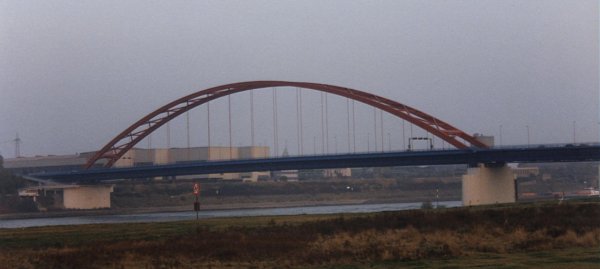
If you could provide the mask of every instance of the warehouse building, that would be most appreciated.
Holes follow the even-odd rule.
[[[115,164],[114,167],[125,167],[168,164],[201,161],[211,161],[245,159],[262,158],[269,157],[269,147],[261,146],[247,147],[202,147],[180,148],[172,148],[168,149],[164,148],[148,149],[134,148],[125,153]],[[12,158],[4,160],[4,167],[12,171],[17,174],[25,174],[51,172],[64,172],[81,170],[89,158],[95,154],[95,152],[87,152],[85,153],[70,155],[56,155]],[[181,176],[176,177],[179,179],[203,179],[226,180],[256,181],[260,178],[270,177],[270,173],[266,171],[264,172],[230,173],[201,175]],[[106,162],[102,160],[96,166],[101,166]]]

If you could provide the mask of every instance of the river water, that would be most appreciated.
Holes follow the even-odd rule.
[[[383,204],[367,204],[324,206],[295,207],[281,208],[253,209],[215,210],[199,211],[199,218],[204,219],[208,218],[231,217],[262,216],[297,215],[308,214],[325,214],[348,213],[363,213],[417,209],[421,207],[422,203],[385,203]],[[44,226],[63,225],[95,224],[106,223],[131,223],[154,222],[163,222],[187,220],[193,220],[197,217],[195,211],[185,211],[183,212],[170,212],[154,213],[111,215],[64,217],[37,218],[23,219],[0,220],[0,228],[18,228]],[[445,201],[438,204],[448,207],[457,207],[462,205],[462,201]]]

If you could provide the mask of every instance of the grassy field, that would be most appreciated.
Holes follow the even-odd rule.
[[[400,267],[413,268],[595,268],[600,266],[600,202],[566,202],[560,205],[550,203],[486,207],[402,211],[365,214],[283,216],[275,217],[227,218],[180,222],[128,224],[102,224],[71,226],[58,226],[16,229],[0,229],[0,268],[396,268]]]

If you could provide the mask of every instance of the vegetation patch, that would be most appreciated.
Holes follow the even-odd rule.
[[[0,229],[0,259],[7,268],[366,268],[393,268],[397,267],[422,268],[434,267],[449,268],[489,267],[510,268],[524,268],[555,264],[584,268],[599,261],[597,257],[600,251],[600,204],[596,202],[573,202],[560,204],[536,204],[489,207],[440,209],[358,214],[208,219],[197,223],[193,221],[164,223],[62,226],[17,229]]]

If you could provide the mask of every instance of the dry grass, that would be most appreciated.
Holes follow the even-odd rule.
[[[412,227],[382,231],[368,230],[357,233],[341,233],[325,237],[320,237],[310,245],[308,257],[319,257],[323,259],[332,259],[338,262],[349,262],[356,259],[368,261],[405,260],[417,260],[427,258],[447,258],[481,252],[498,253],[508,253],[526,251],[537,251],[573,247],[595,247],[600,246],[600,228],[579,234],[569,229],[562,235],[552,238],[545,229],[529,232],[522,228],[518,228],[512,231],[478,229],[465,233],[458,233],[454,231],[444,230],[424,233]]]
[[[427,211],[410,211],[325,217],[302,216],[273,218],[221,219],[207,221],[198,229],[193,222],[114,225],[92,225],[6,230],[0,230],[0,268],[287,268],[329,266],[337,264],[369,264],[387,262],[406,262],[473,257],[483,254],[506,255],[528,252],[575,248],[600,248],[600,206],[596,203],[577,204],[494,208],[467,208]]]

